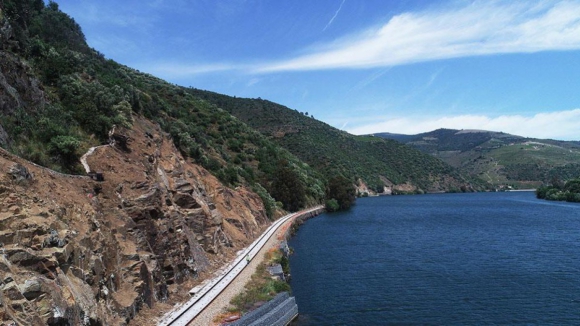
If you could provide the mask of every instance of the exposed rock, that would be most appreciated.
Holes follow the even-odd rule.
[[[20,286],[20,291],[23,296],[28,300],[32,300],[36,298],[42,294],[41,288],[41,284],[39,280],[35,278],[27,280],[26,280],[24,284]]]
[[[194,189],[191,183],[186,180],[182,179],[177,179],[175,182],[175,183],[174,187],[177,192],[184,193],[192,194]]]
[[[11,140],[10,137],[4,129],[0,123],[0,146],[3,147],[7,147],[11,144]]]
[[[0,66],[0,111],[7,113],[13,113],[17,108],[28,109],[33,108],[38,109],[44,107],[46,102],[44,94],[37,79],[33,77],[31,68],[12,54],[1,50],[0,55],[0,62],[3,62]]]
[[[26,167],[20,164],[16,163],[16,164],[12,165],[8,171],[8,173],[12,178],[14,180],[18,183],[23,183],[32,180],[33,176],[31,175]]]
[[[173,199],[176,205],[182,208],[187,209],[191,209],[200,208],[201,206],[191,195],[184,193],[178,193],[173,196]]]
[[[2,17],[0,20],[0,46],[2,50],[6,50],[8,48],[9,42],[13,35],[13,31],[11,26],[8,21],[5,17],[3,12],[0,8],[0,17]]]
[[[201,281],[200,277],[210,275],[243,247],[251,242],[268,223],[260,198],[243,187],[235,190],[225,188],[207,171],[184,160],[165,134],[156,126],[138,117],[126,133],[130,140],[127,151],[120,151],[110,146],[98,147],[87,159],[89,166],[107,175],[97,193],[93,181],[83,178],[64,176],[30,164],[23,160],[13,160],[0,148],[0,287],[2,301],[0,308],[0,323],[10,320],[27,325],[155,325],[156,319],[139,316],[141,310],[154,311],[163,307],[171,307],[180,296],[186,297],[188,289]],[[28,181],[26,188],[14,181],[19,178]]]

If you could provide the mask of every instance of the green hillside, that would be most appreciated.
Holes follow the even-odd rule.
[[[322,176],[289,152],[221,109],[188,93],[185,89],[109,60],[86,44],[84,36],[79,26],[52,1],[46,7],[42,0],[2,1],[4,11],[1,15],[3,50],[0,55],[0,68],[9,92],[1,94],[0,121],[0,145],[21,156],[41,165],[69,173],[84,173],[77,159],[90,147],[108,142],[108,133],[114,126],[130,128],[133,115],[141,115],[155,121],[171,135],[178,148],[186,155],[209,170],[227,185],[249,184],[260,194],[271,212],[275,204],[270,195],[283,203],[286,209],[296,210],[309,204],[322,202],[325,195],[325,180]],[[290,189],[274,181],[283,174],[291,185]]]
[[[130,127],[135,115],[143,116],[156,122],[168,133],[183,154],[209,170],[228,186],[247,184],[259,193],[271,214],[277,201],[287,210],[296,210],[307,205],[323,202],[328,194],[340,192],[327,185],[344,185],[344,182],[328,182],[341,177],[354,184],[361,180],[373,190],[382,191],[386,185],[398,191],[455,191],[482,187],[466,180],[453,168],[439,160],[393,141],[350,135],[291,109],[260,99],[243,99],[177,86],[107,59],[102,54],[88,46],[80,26],[53,2],[46,4],[41,0],[4,0],[2,5],[0,37],[3,41],[0,56],[0,67],[7,91],[0,95],[0,146],[43,166],[70,173],[84,173],[77,160],[89,147],[108,143],[108,133],[115,125],[118,131]]]
[[[430,132],[397,139],[405,143],[441,159],[458,168],[463,172],[483,179],[497,186],[509,185],[521,188],[532,188],[549,182],[554,179],[569,180],[578,177],[580,173],[580,142],[536,139],[512,135],[506,133],[475,130],[462,130],[441,129]],[[392,134],[374,134],[380,137],[392,138]]]
[[[341,174],[354,181],[360,178],[373,189],[380,190],[386,184],[413,184],[423,191],[446,191],[458,189],[467,183],[478,189],[483,188],[483,183],[477,181],[464,179],[457,170],[439,160],[393,140],[387,140],[377,137],[355,136],[339,130],[300,112],[266,100],[237,98],[197,89],[189,89],[189,93],[201,98],[225,110],[269,137],[325,175]]]

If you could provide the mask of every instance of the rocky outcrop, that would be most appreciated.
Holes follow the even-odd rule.
[[[41,110],[46,104],[45,95],[40,82],[34,75],[30,66],[11,53],[3,51],[0,51],[0,87],[0,112],[11,113],[20,108],[30,111]]]
[[[6,18],[3,11],[0,8],[0,48],[3,50],[9,49],[8,48],[10,44],[10,41],[13,36],[13,32],[12,27],[9,22]]]
[[[11,139],[10,137],[4,129],[0,123],[0,146],[3,147],[7,147],[11,145]]]
[[[134,325],[155,324],[155,318],[139,316],[144,307],[149,314],[158,315],[156,311],[170,308],[174,301],[233,256],[235,252],[251,242],[269,223],[259,197],[244,187],[233,189],[225,187],[203,168],[185,160],[176,149],[169,138],[154,124],[138,117],[132,130],[116,130],[128,138],[129,151],[110,146],[99,147],[86,159],[92,170],[104,172],[105,181],[98,182],[86,177],[67,177],[15,158],[0,149],[0,257],[0,323],[13,323],[28,325],[122,325],[137,319]]]
[[[42,109],[46,103],[45,95],[40,82],[34,75],[31,67],[15,55],[6,50],[12,47],[18,47],[18,43],[13,39],[14,33],[12,27],[6,18],[0,7],[0,50],[0,90],[0,112],[11,113],[19,108],[33,111]],[[0,145],[2,145],[2,129],[0,125]]]

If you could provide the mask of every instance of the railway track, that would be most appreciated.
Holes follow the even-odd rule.
[[[256,256],[265,244],[278,229],[282,225],[292,218],[306,214],[310,214],[322,210],[323,206],[319,206],[284,216],[276,221],[257,239],[252,244],[242,251],[234,261],[224,269],[220,275],[212,280],[191,297],[192,298],[175,310],[169,313],[160,321],[158,325],[163,326],[168,326],[187,325],[230,284],[246,266],[248,263],[246,260],[248,256],[250,260]]]

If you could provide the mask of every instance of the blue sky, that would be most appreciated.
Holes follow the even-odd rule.
[[[89,44],[109,58],[180,85],[209,90],[234,96],[267,99],[309,114],[331,125],[355,134],[386,132],[412,134],[442,128],[495,130],[530,137],[580,140],[580,1],[555,1],[539,0],[515,1],[335,0],[98,0],[56,0],[61,9],[73,17],[82,27]]]

